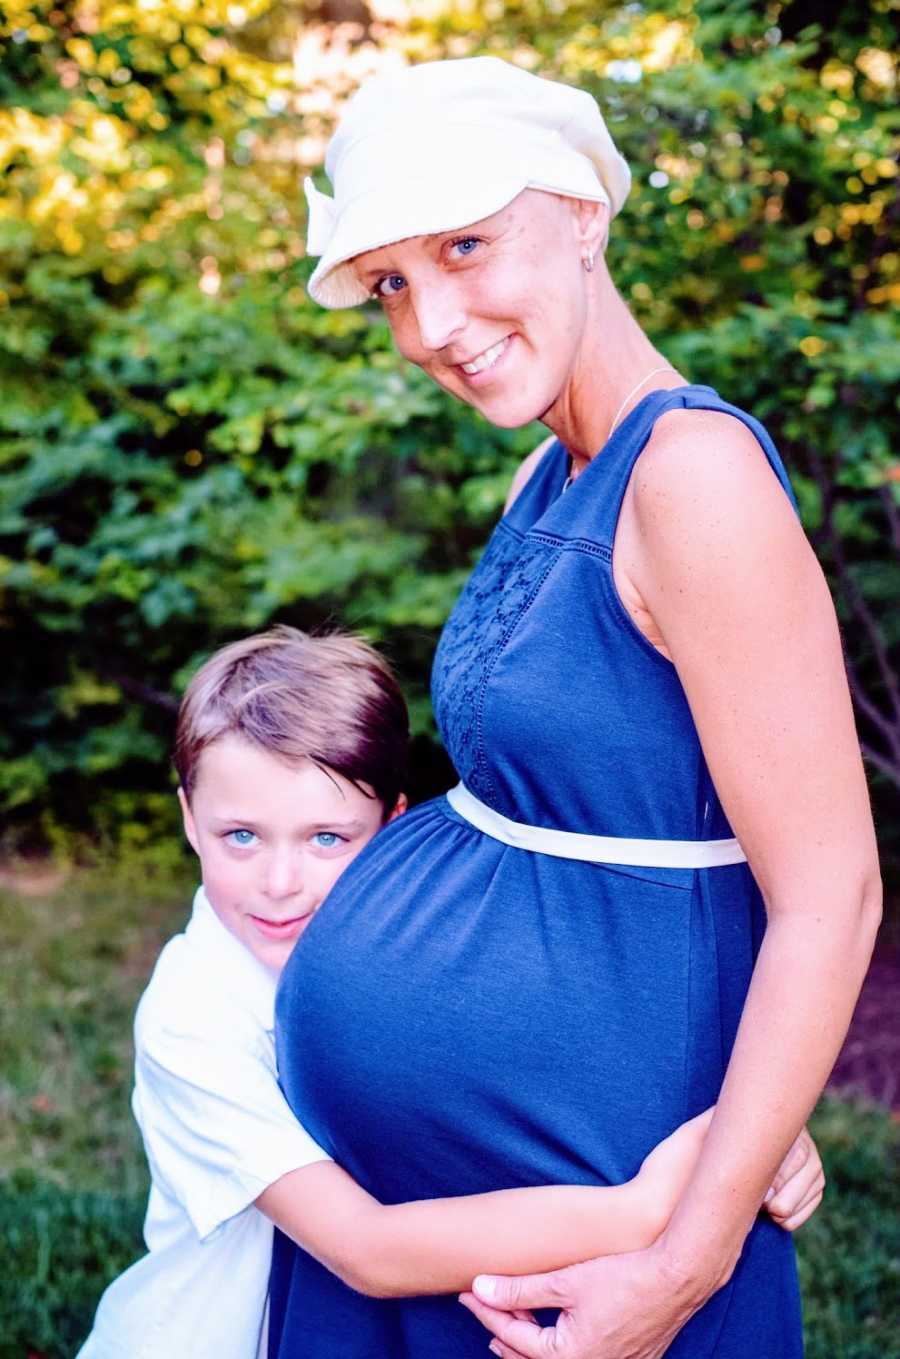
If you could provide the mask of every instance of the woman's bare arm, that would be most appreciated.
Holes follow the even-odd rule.
[[[690,423],[664,418],[635,476],[635,509],[643,544],[635,579],[684,685],[714,783],[764,897],[768,923],[717,1110],[697,1170],[664,1238],[674,1259],[718,1258],[714,1278],[727,1278],[774,1170],[817,1100],[840,1048],[867,967],[880,914],[880,887],[874,834],[834,611],[822,573],[787,500],[753,435],[727,414],[697,413]]]

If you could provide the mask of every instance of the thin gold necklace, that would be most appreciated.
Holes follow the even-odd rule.
[[[607,442],[616,428],[622,414],[629,402],[650,379],[660,373],[667,371],[677,372],[672,365],[668,363],[657,367],[644,376],[641,380],[628,394],[621,404],[611,425],[607,438]],[[563,485],[563,492],[567,490],[574,480],[573,474],[569,473]]]
[[[621,416],[630,401],[651,378],[665,371],[676,371],[671,364],[666,363],[651,370],[628,394],[621,404],[611,424],[607,438],[607,442],[617,427]]]

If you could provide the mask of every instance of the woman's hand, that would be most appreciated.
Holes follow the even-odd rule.
[[[480,1277],[460,1300],[495,1336],[489,1348],[503,1359],[659,1359],[689,1318],[725,1280],[720,1276],[703,1285],[674,1276],[663,1253],[655,1246],[644,1251],[599,1259],[547,1274],[510,1279]],[[543,1306],[561,1309],[555,1327],[541,1327],[525,1310]]]
[[[663,1255],[653,1249],[591,1261],[549,1273],[518,1278],[479,1277],[474,1284],[475,1292],[462,1295],[461,1300],[496,1337],[489,1348],[505,1359],[658,1359],[696,1309],[726,1280],[722,1277],[688,1287],[684,1280],[674,1280]],[[786,1155],[766,1196],[765,1208],[779,1225],[792,1232],[809,1218],[821,1202],[825,1179],[819,1152],[807,1129],[803,1129]],[[679,1129],[648,1156],[640,1173],[651,1172],[663,1191],[675,1172],[691,1169],[708,1126],[711,1110]],[[540,1327],[527,1309],[541,1307],[561,1309],[555,1327]]]

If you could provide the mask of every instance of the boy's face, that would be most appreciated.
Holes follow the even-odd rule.
[[[200,858],[206,895],[223,924],[263,964],[280,973],[296,941],[341,873],[383,824],[383,805],[332,770],[327,772],[308,761],[294,767],[236,735],[227,735],[206,748],[201,755],[190,805],[179,788],[186,836]],[[402,796],[390,819],[406,808]]]

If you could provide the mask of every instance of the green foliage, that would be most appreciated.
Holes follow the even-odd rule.
[[[418,731],[430,731],[424,688],[437,631],[501,504],[511,471],[540,431],[496,432],[397,358],[377,310],[323,314],[307,301],[297,160],[317,161],[333,109],[328,98],[376,61],[378,44],[399,46],[414,58],[492,50],[597,93],[634,172],[634,191],[614,230],[609,257],[624,295],[668,357],[767,420],[788,459],[808,527],[838,594],[863,734],[883,800],[900,782],[900,694],[895,657],[900,515],[893,357],[900,280],[892,13],[882,0],[812,16],[802,0],[757,7],[726,0],[639,6],[451,3],[396,30],[373,24],[368,41],[295,62],[299,85],[285,51],[324,30],[293,31],[286,8],[258,0],[237,10],[215,0],[146,7],[124,0],[54,5],[48,0],[13,0],[1,29],[0,154],[8,191],[0,222],[0,630],[13,639],[0,706],[0,802],[13,824],[108,825],[142,793],[164,789],[174,701],[193,665],[219,643],[278,619],[308,626],[339,619],[387,646],[411,692]]]
[[[0,1282],[0,1359],[21,1359],[28,1355],[39,1355],[46,1359],[71,1359],[90,1329],[100,1289],[141,1254],[140,1233],[144,1207],[143,1200],[109,1193],[69,1192],[24,1174],[0,1183],[0,1247],[5,1265]]]
[[[124,854],[119,843],[116,863],[63,880],[50,895],[25,896],[0,890],[0,950],[4,959],[0,1004],[0,1164],[3,1174],[28,1173],[78,1189],[140,1196],[146,1182],[138,1136],[127,1101],[131,1085],[133,1009],[164,940],[185,925],[194,885],[193,867],[186,859],[171,861],[172,833],[160,838],[170,852],[160,856],[151,844]]]
[[[897,1124],[879,1110],[830,1098],[823,1100],[811,1126],[820,1147],[829,1182],[822,1208],[798,1235],[799,1264],[805,1314],[808,1359],[896,1359],[900,1354],[900,1175],[897,1170],[900,1147]]]

